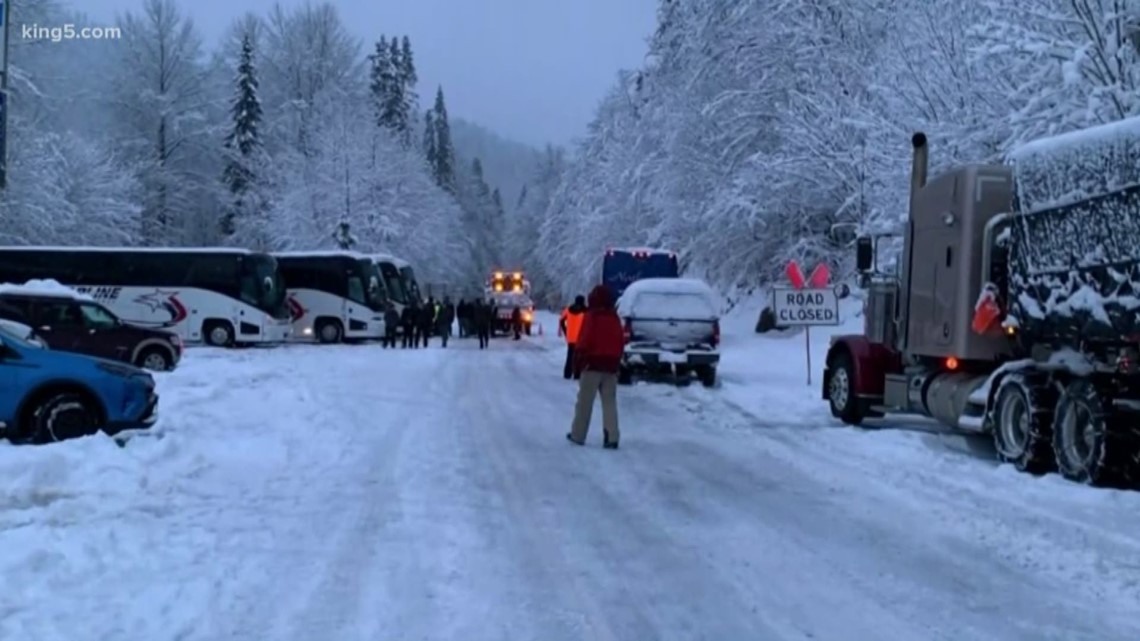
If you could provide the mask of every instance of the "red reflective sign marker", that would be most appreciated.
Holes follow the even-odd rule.
[[[802,271],[798,264],[795,260],[791,260],[787,265],[786,270],[786,274],[793,287],[797,289],[803,289],[805,285],[805,279]]]
[[[826,287],[830,280],[830,271],[828,267],[825,263],[821,263],[816,266],[808,280],[810,288],[821,289]]]

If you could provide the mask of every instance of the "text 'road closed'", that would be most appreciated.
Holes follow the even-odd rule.
[[[774,312],[777,326],[812,325],[835,325],[839,324],[838,297],[833,289],[779,289],[774,291]]]

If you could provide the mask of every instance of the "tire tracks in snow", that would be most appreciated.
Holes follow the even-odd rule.
[[[397,465],[421,405],[385,402],[393,394],[408,399],[438,393],[438,370],[443,360],[431,352],[418,352],[434,362],[385,371],[392,366],[377,346],[353,346],[355,358],[332,370],[338,375],[322,379],[329,371],[310,371],[311,380],[299,382],[323,390],[316,401],[337,411],[325,417],[331,425],[314,425],[315,438],[345,438],[341,450],[350,453],[345,461],[309,460],[313,468],[294,471],[305,475],[294,478],[300,529],[280,531],[262,561],[269,571],[253,595],[253,609],[230,613],[232,623],[240,625],[228,638],[292,640],[375,638],[375,628],[385,626],[381,618],[388,595],[384,593],[395,579],[415,577],[422,562],[413,546],[396,560],[382,558],[385,531],[403,518]],[[371,363],[359,358],[367,351],[376,356]],[[295,538],[298,545],[280,545]],[[304,482],[317,478],[323,485]]]
[[[1140,545],[1122,532],[1098,528],[1094,509],[1083,519],[1064,514],[1065,505],[1026,503],[1024,490],[1039,488],[1044,481],[1010,472],[994,480],[1009,487],[996,487],[972,477],[994,473],[996,467],[963,455],[914,447],[921,461],[917,466],[914,459],[882,460],[880,447],[861,452],[855,439],[900,438],[898,433],[838,429],[830,435],[826,428],[802,429],[771,425],[731,401],[704,390],[685,390],[678,400],[702,423],[703,437],[753,438],[764,444],[770,454],[818,482],[838,487],[850,479],[857,479],[856,490],[870,498],[878,496],[885,510],[892,504],[927,515],[933,529],[943,528],[940,537],[948,558],[959,557],[958,565],[980,565],[972,589],[1000,596],[1011,611],[1030,612],[1033,602],[1017,599],[1018,592],[1055,602],[1048,615],[1039,616],[1039,624],[1055,618],[1058,611],[1069,610],[1075,623],[1082,620],[1082,601],[1085,612],[1103,611],[1101,620],[1127,635],[1136,636],[1140,630],[1134,619],[1139,611],[1119,612],[1103,603],[1138,603],[1140,595],[1134,569]],[[1061,486],[1057,492],[1098,493],[1104,490]],[[1088,639],[1105,632],[1090,627]],[[1113,564],[1124,566],[1114,572]]]

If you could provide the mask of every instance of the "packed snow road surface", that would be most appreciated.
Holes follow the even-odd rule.
[[[622,450],[605,451],[596,425],[585,449],[565,441],[575,388],[560,376],[562,352],[555,336],[496,342],[486,352],[463,340],[449,348],[391,352],[374,346],[294,347],[270,350],[192,351],[179,371],[161,377],[164,416],[156,433],[119,449],[107,438],[94,438],[42,448],[0,448],[0,572],[6,587],[0,606],[0,639],[115,641],[598,640],[913,640],[1135,641],[1140,635],[1140,502],[1136,495],[1023,476],[934,435],[906,430],[855,431],[837,427],[794,368],[781,376],[756,364],[757,348],[787,369],[789,342],[743,334],[726,338],[722,389],[641,385],[620,390]]]

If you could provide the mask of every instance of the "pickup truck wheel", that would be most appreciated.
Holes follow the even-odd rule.
[[[624,366],[619,369],[618,376],[618,385],[632,385],[632,371]]]
[[[861,404],[856,395],[854,369],[852,358],[847,352],[841,351],[833,358],[829,368],[830,372],[827,384],[828,398],[831,414],[845,423],[851,425],[861,425],[865,417],[865,413]]]
[[[100,411],[97,403],[85,395],[74,392],[56,392],[46,394],[32,402],[19,429],[19,439],[25,442],[42,444],[90,435],[98,431],[100,424]]]
[[[697,370],[699,379],[704,387],[709,388],[715,387],[717,382],[717,371],[716,367],[710,366],[703,366]]]

